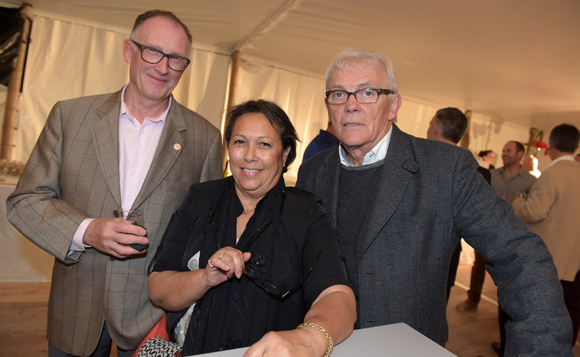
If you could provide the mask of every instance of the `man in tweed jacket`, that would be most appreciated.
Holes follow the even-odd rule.
[[[162,315],[163,311],[153,306],[148,297],[147,270],[172,214],[188,191],[189,185],[221,177],[221,137],[219,131],[199,115],[177,103],[170,95],[190,61],[191,35],[183,23],[172,13],[154,10],[144,13],[137,18],[132,34],[123,44],[124,59],[130,64],[130,82],[118,93],[73,99],[57,103],[51,112],[14,193],[7,199],[8,218],[15,227],[38,246],[55,256],[48,317],[49,356],[109,356],[112,340],[118,345],[118,356],[130,356],[144,336]],[[121,207],[125,209],[141,209],[144,213],[144,229],[113,218],[113,211]],[[139,251],[130,247],[132,243],[148,244],[146,249]]]
[[[449,337],[446,316],[446,287],[451,255],[462,237],[488,261],[488,269],[498,288],[498,296],[502,306],[512,319],[507,326],[506,356],[572,356],[571,339],[571,323],[565,307],[561,288],[552,258],[541,238],[529,231],[523,222],[514,215],[508,202],[500,198],[477,171],[478,165],[469,151],[444,143],[416,138],[402,132],[393,122],[401,105],[401,100],[390,61],[383,55],[353,50],[347,50],[337,56],[327,71],[327,91],[326,105],[341,145],[318,153],[301,165],[296,186],[317,194],[335,224],[347,263],[347,272],[357,298],[357,320],[355,329],[404,322],[443,346]]]

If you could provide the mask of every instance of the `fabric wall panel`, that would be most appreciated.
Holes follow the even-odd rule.
[[[285,110],[295,127],[301,141],[297,146],[297,157],[285,176],[288,185],[295,181],[305,148],[308,144],[318,133],[320,129],[326,129],[328,117],[324,104],[325,83],[323,79],[301,74],[250,60],[243,60],[240,67],[238,82],[239,84],[236,100],[236,105],[247,100],[264,99],[276,102],[279,106]]]
[[[229,56],[204,50],[193,48],[190,57],[191,62],[188,68],[184,73],[179,84],[175,89],[173,93],[175,98],[182,104],[195,111],[212,123],[216,128],[221,129],[222,122],[225,118],[226,101],[229,72],[229,66],[231,61]]]
[[[16,145],[14,160],[23,162],[27,160],[52,106],[58,101],[83,96],[118,91],[129,79],[129,65],[123,60],[122,43],[129,36],[130,28],[122,32],[44,15],[36,15],[34,19],[31,36],[32,41],[29,49],[23,90],[19,107],[19,122],[15,140]],[[193,49],[191,55],[191,63],[174,92],[178,101],[207,118],[211,123],[220,128],[224,110],[228,76],[229,56],[204,50]]]

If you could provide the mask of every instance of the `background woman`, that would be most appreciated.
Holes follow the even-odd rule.
[[[351,334],[356,318],[356,305],[354,295],[348,284],[341,248],[330,219],[314,195],[295,188],[286,188],[282,176],[296,156],[296,133],[286,113],[274,103],[261,100],[246,102],[234,108],[228,115],[225,136],[228,146],[232,177],[193,186],[170,224],[149,280],[149,292],[152,301],[166,310],[180,312],[168,315],[168,327],[177,341],[184,345],[184,356],[253,345],[246,354],[253,356],[279,355],[284,351],[297,356],[322,356],[328,351],[331,338],[338,344]],[[302,329],[294,329],[303,322],[309,324]]]
[[[479,155],[478,161],[480,165],[481,166],[487,169],[494,169],[494,163],[496,158],[496,154],[493,151],[489,150],[483,150],[485,151],[480,151],[478,157]]]

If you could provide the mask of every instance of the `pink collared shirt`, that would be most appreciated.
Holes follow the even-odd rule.
[[[122,91],[121,104],[119,119],[119,164],[120,184],[122,208],[127,209],[131,208],[141,188],[149,170],[159,143],[167,116],[171,105],[171,96],[169,99],[167,108],[161,115],[155,118],[146,117],[142,124],[132,115],[124,100],[124,96],[127,84]],[[83,244],[82,238],[88,226],[94,219],[88,218],[81,222],[75,233],[70,249],[72,251],[84,251],[87,245]]]

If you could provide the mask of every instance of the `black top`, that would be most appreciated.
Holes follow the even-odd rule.
[[[242,212],[243,208],[235,192],[233,177],[192,186],[184,201],[175,214],[160,249],[153,271],[187,271],[187,261],[200,250],[200,269],[204,269],[210,256],[222,246],[233,246],[242,251],[252,251],[252,259],[258,258],[256,270],[263,273],[256,283],[243,274],[241,279],[234,278],[213,288],[196,304],[196,308],[211,308],[211,317],[205,321],[198,321],[197,330],[203,325],[205,336],[190,336],[194,318],[189,327],[184,346],[184,354],[212,352],[216,350],[249,346],[257,341],[267,332],[293,329],[302,322],[307,311],[322,291],[331,286],[339,284],[348,285],[344,260],[339,242],[330,219],[314,195],[295,188],[285,188],[283,179],[260,201],[239,242],[235,243],[236,219]],[[312,266],[320,251],[320,256],[311,272],[300,289],[283,300],[271,296],[257,284],[266,282],[273,284],[282,294],[298,285]],[[168,314],[168,327],[172,328],[186,310],[174,315]],[[236,305],[234,310],[244,309],[238,316],[232,317],[231,305]],[[188,348],[188,338],[195,340],[195,348]],[[211,233],[220,228],[224,238],[215,239],[221,234]],[[259,236],[249,244],[260,228]],[[228,295],[227,301],[219,301],[224,295]],[[221,323],[216,316],[223,317]]]
[[[339,191],[337,215],[337,231],[343,247],[343,252],[347,261],[347,271],[351,286],[356,296],[358,296],[358,287],[359,285],[357,257],[360,253],[360,241],[351,237],[356,237],[360,231],[366,229],[365,219],[373,205],[377,186],[381,178],[379,169],[383,164],[385,160],[381,160],[373,164],[350,167],[341,165],[340,172],[340,183],[342,187],[348,187],[349,189]]]
[[[491,172],[487,169],[481,166],[480,165],[477,169],[477,171],[481,173],[489,185],[490,183],[491,185]]]

